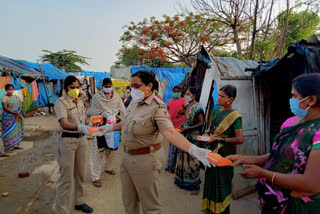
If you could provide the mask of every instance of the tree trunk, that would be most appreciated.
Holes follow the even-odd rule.
[[[257,16],[259,5],[259,0],[256,0],[256,3],[254,11],[253,23],[253,27],[251,40],[250,53],[249,57],[251,61],[253,59],[253,55],[255,42],[255,39],[257,31]]]
[[[290,10],[290,2],[291,1],[287,0],[287,9],[286,13],[285,22],[284,28],[279,40],[278,44],[275,49],[274,54],[274,55],[276,58],[280,58],[285,45],[286,38],[287,36],[289,20]]]
[[[271,20],[272,14],[274,3],[275,0],[271,0],[270,9],[268,16],[268,18],[266,30],[264,35],[263,42],[266,41],[269,31],[271,23],[270,24]],[[260,54],[260,59],[264,58],[263,57],[264,48],[262,48]]]
[[[237,50],[238,55],[241,56],[242,56],[242,51],[240,41],[238,34],[238,32],[236,28],[237,28],[236,26],[232,26],[233,33],[234,37],[234,40],[236,44]]]

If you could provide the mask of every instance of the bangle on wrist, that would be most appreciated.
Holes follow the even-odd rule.
[[[272,176],[271,181],[272,184],[274,184],[275,179],[278,173],[274,173]]]

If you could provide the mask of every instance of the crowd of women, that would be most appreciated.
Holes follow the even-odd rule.
[[[160,214],[161,207],[159,199],[159,174],[161,167],[162,136],[169,144],[165,170],[174,174],[173,183],[179,187],[190,191],[194,195],[199,194],[201,183],[200,169],[205,169],[202,203],[202,212],[206,214],[230,213],[230,205],[234,172],[234,167],[242,164],[245,170],[238,173],[249,179],[258,179],[257,187],[260,200],[260,207],[263,214],[299,214],[320,212],[320,173],[316,166],[320,161],[320,74],[304,74],[292,81],[292,97],[289,101],[293,116],[283,123],[275,139],[270,153],[255,157],[236,154],[236,145],[244,143],[242,124],[245,119],[233,107],[233,103],[237,97],[237,89],[231,85],[226,85],[220,88],[216,108],[211,111],[209,120],[205,121],[205,113],[203,107],[199,104],[200,90],[196,88],[188,88],[184,91],[180,86],[173,87],[173,97],[166,106],[157,94],[159,85],[153,73],[146,71],[140,71],[132,75],[131,84],[125,102],[113,91],[111,78],[103,79],[102,90],[93,96],[90,109],[86,109],[79,97],[80,91],[80,82],[76,77],[70,76],[65,79],[65,95],[59,99],[55,105],[56,114],[60,125],[61,139],[59,143],[59,154],[60,176],[57,187],[57,194],[54,209],[55,213],[69,213],[72,202],[71,184],[75,185],[75,209],[88,213],[94,212],[92,208],[84,203],[84,175],[87,150],[91,148],[91,157],[90,166],[93,185],[101,188],[102,182],[100,178],[103,165],[107,163],[103,171],[112,175],[116,174],[114,168],[119,152],[109,148],[99,149],[99,137],[111,132],[121,131],[121,139],[124,149],[121,160],[120,173],[122,188],[122,198],[126,213],[138,214],[142,210],[144,214]],[[12,149],[22,149],[19,145],[23,138],[23,118],[21,114],[21,101],[14,93],[14,87],[9,84],[5,86],[7,93],[2,99],[3,110],[2,119],[2,135],[5,151],[0,156],[7,156]],[[94,135],[92,147],[88,146],[85,136],[89,134],[90,123],[87,119],[88,113],[93,116],[103,115],[106,113],[117,112],[115,123],[104,125],[98,128],[100,132]],[[207,156],[209,152],[217,153],[231,161],[233,166],[215,167],[215,161],[209,163]],[[208,140],[200,142],[198,136],[206,136]]]
[[[320,186],[318,182],[320,178],[320,173],[317,169],[317,164],[320,160],[320,74],[305,74],[294,79],[292,83],[292,98],[288,101],[293,116],[283,123],[275,139],[270,153],[259,156],[246,156],[236,153],[236,145],[244,142],[242,126],[243,119],[238,111],[232,109],[232,104],[237,95],[236,87],[229,85],[224,86],[219,89],[218,107],[213,110],[211,119],[208,124],[204,124],[204,111],[198,102],[199,96],[197,89],[191,88],[186,91],[184,98],[181,98],[182,90],[178,86],[174,88],[174,98],[170,100],[168,106],[172,121],[175,127],[181,130],[182,134],[192,143],[200,147],[204,147],[231,160],[233,166],[206,168],[202,204],[202,212],[206,214],[230,213],[230,206],[232,187],[232,180],[234,173],[233,167],[241,164],[246,169],[238,173],[249,179],[258,179],[257,188],[260,201],[260,208],[263,214],[292,214],[316,213],[320,212]],[[199,173],[201,168],[199,161],[188,154],[170,145],[167,159],[166,170],[175,174],[174,183],[185,190],[192,190],[192,194],[198,194],[201,182]],[[203,142],[198,141],[197,136],[202,134],[210,136],[209,141]]]

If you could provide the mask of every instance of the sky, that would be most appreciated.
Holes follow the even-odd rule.
[[[42,54],[42,50],[58,51],[64,49],[75,50],[80,55],[89,57],[89,66],[81,66],[85,70],[101,72],[109,71],[111,66],[117,59],[116,54],[121,46],[119,40],[124,30],[122,27],[132,21],[136,22],[152,16],[161,18],[163,14],[172,15],[178,13],[178,8],[176,0],[0,0],[1,7],[0,18],[0,55],[15,59],[26,60],[32,62],[36,62]]]

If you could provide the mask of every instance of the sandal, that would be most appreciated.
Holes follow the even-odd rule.
[[[9,157],[11,156],[5,153],[0,153],[0,157]]]
[[[16,146],[12,149],[23,150],[23,148],[19,146]]]
[[[95,180],[97,181],[93,181],[93,185],[96,187],[101,187],[102,185],[101,181],[99,180]]]
[[[105,172],[111,175],[115,175],[116,174],[114,170],[105,170]]]

